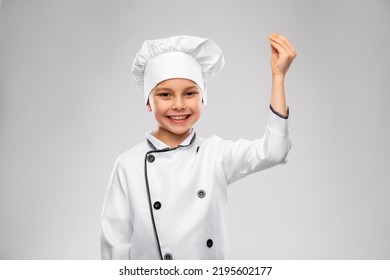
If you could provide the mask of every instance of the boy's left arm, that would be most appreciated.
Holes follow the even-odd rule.
[[[231,141],[225,141],[221,146],[219,157],[226,180],[229,184],[252,173],[269,168],[278,164],[283,164],[287,162],[286,158],[291,146],[291,141],[289,137],[288,120],[289,110],[286,104],[284,85],[285,76],[288,69],[297,54],[288,39],[276,33],[271,33],[269,38],[271,49],[272,87],[272,91],[270,109],[266,129],[263,138],[254,141],[250,141],[241,139],[235,142]]]
[[[252,173],[267,169],[279,164],[283,164],[287,162],[287,155],[291,147],[291,140],[289,136],[288,119],[284,118],[273,112],[272,106],[268,113],[268,120],[263,137],[252,141],[244,139],[240,139],[236,141],[227,140],[223,140],[216,145],[218,148],[218,162],[222,168],[223,174],[228,185]]]
[[[294,59],[297,55],[297,53],[293,47],[288,39],[280,35],[275,33],[270,33],[269,40],[271,48],[271,58],[272,80],[272,86],[271,105],[274,110],[272,110],[280,116],[287,118],[288,116],[288,108],[286,104],[285,92],[284,85],[285,76],[290,65]]]

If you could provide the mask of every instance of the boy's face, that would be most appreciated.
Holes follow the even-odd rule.
[[[201,114],[201,109],[203,105],[202,100],[202,95],[200,90],[196,83],[187,79],[175,78],[160,82],[153,90],[150,95],[147,107],[150,112],[153,112],[161,133],[180,135],[186,134],[199,119]]]

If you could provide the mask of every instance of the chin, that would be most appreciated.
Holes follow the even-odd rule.
[[[174,129],[169,129],[169,131],[175,134],[180,135],[184,134],[190,130],[191,128],[190,126],[189,128],[177,129],[178,128]]]

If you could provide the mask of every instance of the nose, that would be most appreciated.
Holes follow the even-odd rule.
[[[175,98],[175,99],[173,103],[172,109],[175,110],[179,111],[184,110],[186,106],[185,107],[185,103],[182,97],[179,97]]]

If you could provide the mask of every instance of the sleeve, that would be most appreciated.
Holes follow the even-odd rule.
[[[101,250],[101,255],[102,259],[130,259],[131,241],[133,229],[130,212],[130,209],[127,186],[124,174],[124,170],[119,156],[111,174],[104,201],[101,218],[101,234],[100,238]]]
[[[263,138],[252,141],[241,139],[234,141],[224,141],[221,147],[218,158],[225,176],[227,184],[230,184],[248,175],[274,166],[279,164],[283,164],[287,163],[287,155],[292,145],[289,135],[289,121],[286,117],[282,117],[274,112],[273,108],[271,106],[268,115],[268,121]]]

